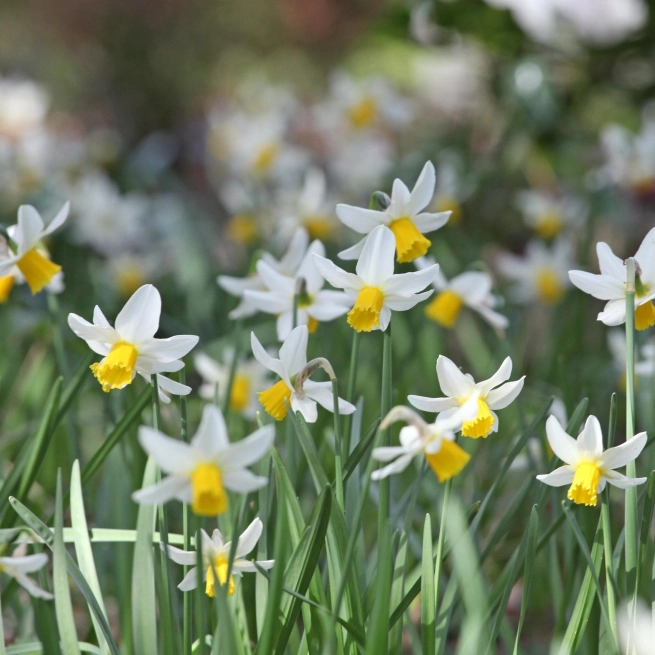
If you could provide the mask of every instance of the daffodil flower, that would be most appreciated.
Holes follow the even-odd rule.
[[[354,304],[347,317],[348,324],[358,332],[375,329],[386,330],[390,320],[392,311],[406,311],[431,295],[432,291],[418,293],[433,281],[438,270],[437,263],[417,272],[394,275],[394,253],[395,245],[393,233],[386,227],[381,225],[371,231],[356,266],[356,274],[349,273],[338,267],[328,259],[315,255],[316,267],[326,280],[338,288],[343,288]]]
[[[140,444],[149,456],[153,457],[162,470],[169,475],[156,484],[137,491],[131,496],[137,503],[162,504],[174,498],[190,504],[194,513],[203,516],[216,516],[227,511],[229,505],[227,490],[239,493],[249,493],[265,485],[268,478],[255,475],[246,468],[261,459],[271,446],[275,436],[274,426],[264,426],[237,443],[230,444],[224,418],[220,410],[215,405],[206,405],[197,431],[189,444],[166,436],[158,431],[146,426],[140,427],[138,436]]]
[[[549,192],[534,190],[524,190],[517,195],[516,203],[523,216],[525,223],[536,232],[539,237],[546,239],[551,239],[555,237],[567,227],[572,228],[580,227],[586,217],[588,207],[578,198],[569,194],[556,195]]]
[[[609,326],[625,324],[627,272],[626,264],[614,254],[608,244],[599,241],[597,248],[600,271],[599,275],[581,271],[570,271],[569,275],[572,283],[577,287],[596,298],[608,301],[603,311],[597,316],[598,320]],[[655,297],[655,228],[652,228],[642,242],[634,258],[639,266],[635,287],[635,326],[637,330],[643,330],[655,324],[655,306],[652,301]]]
[[[44,553],[39,553],[31,555],[26,555],[27,549],[27,544],[22,544],[16,548],[11,556],[0,557],[0,571],[5,573],[16,580],[30,595],[36,598],[40,598],[50,600],[54,598],[52,594],[38,586],[27,574],[38,571],[48,564],[48,556]]]
[[[494,310],[497,301],[492,292],[492,280],[490,274],[480,271],[465,272],[448,281],[439,269],[432,285],[438,292],[435,298],[426,306],[425,313],[432,320],[447,328],[454,327],[462,308],[466,306],[480,314],[494,329],[503,330],[509,325],[507,318]],[[433,258],[426,256],[415,260],[415,265],[420,271],[435,263]]]
[[[427,253],[431,243],[424,235],[440,228],[448,221],[450,211],[435,213],[423,212],[432,199],[436,178],[434,166],[429,160],[425,165],[412,191],[399,179],[394,180],[390,205],[383,211],[356,207],[344,204],[337,205],[337,215],[344,224],[359,233],[369,235],[377,226],[384,225],[390,229],[395,239],[395,246],[398,263],[410,262]],[[341,259],[356,259],[362,254],[367,237],[354,246],[338,254]]]
[[[297,294],[296,316],[298,325],[307,325],[310,334],[317,329],[319,322],[327,322],[345,314],[349,310],[350,301],[345,293],[332,290],[323,290],[324,278],[317,270],[313,254],[324,256],[325,249],[321,241],[313,241],[295,275],[291,277],[279,273],[269,264],[261,259],[257,264],[257,274],[268,290],[262,291],[247,290],[244,294],[245,301],[261,311],[277,315],[277,338],[281,341],[287,338],[293,328],[295,298]]]
[[[92,324],[75,314],[69,314],[68,321],[70,327],[77,336],[85,340],[93,351],[103,356],[101,361],[90,366],[105,392],[122,388],[131,383],[137,373],[149,380],[151,376],[159,373],[178,371],[184,366],[181,360],[198,342],[198,336],[181,335],[163,339],[153,338],[158,329],[161,310],[161,296],[153,285],[144,285],[130,298],[116,318],[115,328],[111,326],[99,307],[95,307]],[[161,387],[171,389],[176,385],[164,382]]]
[[[548,441],[555,455],[566,464],[545,475],[538,475],[537,479],[553,487],[570,485],[567,497],[577,504],[592,506],[597,505],[597,494],[602,492],[608,482],[613,486],[624,489],[644,483],[647,478],[629,478],[615,471],[638,457],[646,444],[647,432],[639,433],[623,444],[603,451],[602,431],[596,416],[589,416],[577,440],[567,434],[557,418],[550,416],[546,423],[546,429]]]
[[[477,397],[477,413],[472,419],[464,421],[462,428],[462,436],[476,438],[486,438],[490,433],[498,431],[499,422],[495,411],[507,407],[519,394],[523,387],[525,376],[515,381],[505,383],[512,373],[512,362],[510,356],[505,359],[496,373],[490,379],[476,383],[472,376],[463,374],[452,360],[440,354],[436,366],[438,379],[442,391],[447,397],[431,398],[414,395],[408,397],[409,403],[420,410],[434,413],[441,412],[445,418],[453,414],[473,396]]]
[[[279,350],[279,360],[267,353],[253,332],[251,336],[251,346],[254,355],[261,365],[277,374],[281,379],[272,386],[258,394],[259,399],[266,412],[278,421],[284,419],[287,413],[287,404],[295,411],[300,411],[307,422],[312,423],[317,420],[317,403],[329,411],[334,410],[332,386],[330,382],[316,382],[307,378],[314,369],[316,360],[308,364],[306,354],[308,338],[308,330],[306,326],[299,326],[291,331]],[[339,414],[352,414],[356,408],[351,403],[339,398],[338,403]]]
[[[384,462],[393,460],[390,464],[373,472],[371,476],[375,481],[404,470],[415,456],[423,454],[440,482],[444,482],[459,473],[469,461],[470,455],[455,443],[455,433],[461,429],[463,423],[475,417],[477,410],[477,398],[474,394],[466,403],[448,416],[440,414],[432,424],[427,424],[418,414],[408,407],[402,406],[395,407],[389,412],[380,425],[380,429],[385,429],[395,422],[402,421],[409,423],[399,432],[400,446],[379,447],[372,450],[372,458]]]
[[[39,252],[38,246],[42,240],[64,224],[68,215],[70,206],[68,201],[46,227],[40,215],[34,207],[27,205],[19,206],[17,225],[9,228],[7,232],[16,245],[16,253],[0,259],[0,277],[6,276],[15,265],[24,277],[33,294],[38,293],[52,281],[56,274],[61,271],[61,266],[56,264]]]
[[[235,577],[240,578],[244,572],[257,572],[256,565],[266,570],[270,569],[274,564],[274,560],[254,561],[242,559],[254,549],[261,535],[263,526],[260,519],[256,518],[239,537],[233,562],[228,582],[228,568],[232,542],[225,543],[220,531],[215,529],[211,537],[201,529],[202,540],[203,574],[206,594],[211,597],[215,596],[215,573],[221,586],[227,585],[227,592],[230,597],[236,591]],[[197,555],[196,551],[185,551],[169,545],[167,551],[171,560],[178,564],[186,566],[193,566],[178,586],[181,591],[186,592],[197,588],[198,584]]]

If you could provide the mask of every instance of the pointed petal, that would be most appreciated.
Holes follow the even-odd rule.
[[[44,227],[43,221],[37,210],[32,205],[21,205],[18,210],[17,226],[13,236],[18,246],[18,254],[22,254],[33,248],[40,241]]]
[[[375,460],[383,462],[390,461],[407,453],[407,448],[403,446],[391,446],[387,447],[378,447],[373,449],[371,455]]]
[[[614,300],[610,300],[606,305],[603,312],[599,313],[597,319],[608,326],[617,326],[625,323],[626,313],[625,315],[626,303],[624,298]]]
[[[366,236],[356,244],[348,248],[343,250],[338,253],[338,257],[343,260],[357,260],[360,256],[366,242],[367,238]]]
[[[595,458],[600,457],[603,452],[603,443],[602,430],[598,419],[591,414],[587,419],[584,427],[577,439],[577,444],[579,452],[584,454],[590,458]]]
[[[185,551],[170,545],[167,545],[167,551],[168,557],[173,561],[178,564],[186,566],[190,566],[195,564],[197,560],[197,553],[194,551]],[[162,543],[160,545],[162,549],[166,546]]]
[[[116,331],[110,327],[101,327],[90,323],[78,315],[71,313],[68,317],[68,324],[72,331],[79,337],[88,342],[98,342],[101,344],[107,344],[112,345],[120,341],[120,337]],[[107,354],[109,349],[98,354]]]
[[[140,426],[138,434],[139,442],[147,454],[153,457],[164,472],[183,474],[193,469],[195,460],[191,446],[183,441],[171,438],[148,426]]]
[[[43,232],[41,236],[46,236],[52,233],[64,224],[68,216],[70,209],[70,202],[67,201],[55,216],[50,222]]]
[[[191,486],[187,477],[172,475],[167,477],[155,484],[136,491],[132,494],[132,498],[136,503],[153,504],[163,504],[177,497]]]
[[[20,556],[4,557],[2,559],[2,563],[4,567],[11,570],[13,574],[23,574],[35,572],[41,569],[48,564],[49,559],[47,554],[43,553],[36,553],[38,554]]]
[[[206,461],[213,461],[230,446],[228,436],[227,429],[223,415],[220,409],[212,404],[208,404],[204,407],[200,424],[191,442],[191,445],[197,456]]]
[[[253,307],[262,312],[270,314],[277,315],[287,311],[293,307],[293,291],[288,294],[275,291],[246,291],[243,296]],[[291,280],[293,288],[295,283]]]
[[[251,332],[251,347],[254,357],[261,365],[275,373],[283,380],[286,376],[283,365],[279,359],[276,359],[269,355],[257,338],[254,332]]]
[[[197,588],[198,582],[197,567],[193,567],[195,568],[190,569],[187,574],[178,586],[178,590],[185,592],[193,590]]]
[[[363,286],[362,282],[357,275],[345,271],[328,259],[317,255],[313,255],[317,269],[326,280],[333,286],[337,288],[348,288],[358,290]]]
[[[38,584],[26,575],[19,574],[14,576],[17,582],[32,596],[37,598],[41,598],[45,600],[53,600],[54,595],[38,586]]]
[[[571,281],[576,287],[598,299],[605,300],[613,300],[625,298],[625,284],[615,278],[604,275],[597,275],[581,271],[569,271],[569,277]]]
[[[336,208],[336,212],[338,217],[342,223],[356,232],[362,234],[368,234],[379,225],[387,223],[387,219],[384,213],[374,210],[361,208],[339,203]]]
[[[601,466],[605,469],[612,469],[621,468],[637,458],[640,454],[645,446],[647,441],[647,433],[643,432],[636,435],[626,442],[618,446],[609,449],[602,453],[599,459]]]
[[[440,354],[437,360],[436,369],[439,382],[441,389],[444,394],[453,398],[465,398],[469,396],[475,388],[475,383],[468,377],[456,366],[452,360]]]
[[[357,276],[362,279],[367,286],[379,286],[393,276],[394,268],[395,238],[390,229],[384,226],[379,226],[370,233],[356,267]]]
[[[307,380],[304,385],[304,391],[309,398],[317,402],[328,411],[333,412],[334,404],[332,386],[330,382],[315,382],[311,380]],[[338,398],[338,413],[346,415],[356,412],[356,407],[342,398]]]
[[[116,318],[115,325],[116,330],[124,341],[133,344],[138,344],[153,337],[158,330],[161,311],[161,298],[157,289],[151,283],[141,287],[132,295]]]
[[[407,397],[411,405],[422,411],[434,413],[439,413],[458,406],[458,401],[450,397],[436,398],[432,398],[415,395],[411,395]]]
[[[267,425],[260,428],[244,439],[236,443],[230,444],[229,448],[221,453],[220,458],[220,466],[226,470],[244,468],[260,460],[268,451],[274,442],[275,436],[275,425]]]
[[[416,227],[421,233],[426,234],[441,228],[447,223],[453,211],[446,211],[444,212],[433,213],[427,212],[421,213],[415,216],[412,221]]]
[[[239,538],[236,550],[235,558],[242,558],[251,552],[256,545],[261,535],[263,528],[262,520],[257,516],[241,535]]]
[[[599,263],[599,267],[602,275],[609,276],[625,283],[627,275],[626,266],[622,260],[614,254],[608,244],[603,242],[599,242],[596,247]]]
[[[138,348],[139,354],[165,363],[177,360],[185,356],[192,349],[197,345],[200,337],[193,335],[178,335],[164,339],[149,338],[140,344]]]
[[[575,439],[566,433],[556,417],[552,415],[547,420],[546,425],[546,429],[548,441],[555,455],[561,460],[567,464],[575,466],[579,459],[578,445]]]
[[[605,471],[602,479],[607,480],[611,485],[621,489],[627,489],[644,483],[647,481],[647,477],[635,478],[630,478],[613,470]]]
[[[490,409],[495,410],[503,409],[513,402],[522,390],[524,384],[525,376],[522,377],[522,378],[516,381],[507,383],[491,391],[486,397],[486,401]]]
[[[407,468],[414,456],[413,454],[407,454],[402,456],[387,466],[372,472],[371,477],[372,480],[379,480],[387,477],[390,475],[401,472]]]
[[[223,475],[223,483],[226,488],[237,493],[248,493],[256,490],[266,485],[268,481],[267,477],[258,476],[246,469],[239,470],[225,471]]]
[[[556,469],[550,473],[536,476],[537,480],[541,481],[550,486],[558,487],[572,484],[575,474],[575,470],[570,465],[565,465]]]
[[[482,398],[485,398],[491,390],[507,380],[508,380],[511,375],[512,369],[512,361],[510,357],[506,357],[497,371],[488,380],[480,382],[476,386]]]
[[[307,326],[299,326],[292,330],[290,334],[281,347],[279,353],[281,361],[285,371],[290,378],[296,375],[307,363],[307,356],[306,356],[308,337],[308,331]]]
[[[438,263],[434,265],[415,272],[394,275],[386,281],[383,287],[385,294],[398,294],[407,295],[416,293],[421,291],[435,280],[439,267]]]
[[[652,228],[648,233],[642,242],[635,256],[641,270],[641,278],[645,283],[652,284],[655,280],[655,228]]]
[[[406,207],[408,215],[411,217],[415,216],[430,203],[434,194],[434,189],[436,181],[436,175],[434,166],[431,161],[427,161],[420,174],[411,193]]]

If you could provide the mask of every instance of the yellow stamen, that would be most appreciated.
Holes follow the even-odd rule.
[[[350,326],[358,332],[365,331],[369,332],[375,327],[379,327],[379,316],[383,306],[384,298],[383,294],[379,288],[375,287],[364,287],[360,291],[353,307],[347,316],[347,321]]]
[[[545,303],[550,304],[554,304],[560,301],[564,294],[564,288],[555,272],[547,269],[542,269],[537,275],[536,282],[539,298]]]
[[[311,216],[304,219],[303,223],[308,232],[311,239],[318,239],[322,241],[328,240],[334,236],[335,227],[334,222],[329,216]]]
[[[62,270],[60,266],[54,263],[33,248],[23,255],[17,263],[17,266],[26,279],[32,293],[35,294],[39,292],[50,283],[52,279],[58,272]]]
[[[495,420],[485,400],[478,398],[478,412],[474,419],[470,420],[464,422],[462,428],[462,435],[467,437],[478,438],[486,438],[490,433]]]
[[[231,218],[227,227],[227,236],[233,241],[242,245],[249,245],[256,241],[259,235],[257,220],[255,217],[246,215],[238,215]]]
[[[586,461],[579,464],[576,468],[573,482],[568,492],[567,497],[575,503],[590,506],[596,506],[597,502],[597,491],[600,480],[601,472],[596,463],[592,461]]]
[[[313,335],[316,331],[318,327],[319,323],[319,321],[314,318],[310,316],[309,318],[308,325],[308,333]]]
[[[432,454],[425,453],[426,459],[438,478],[439,482],[443,482],[458,474],[470,460],[470,455],[454,442],[443,439],[439,452]]]
[[[545,239],[551,239],[559,233],[562,227],[563,223],[561,215],[555,211],[547,211],[539,217],[539,221],[536,227],[536,231],[539,236]]]
[[[227,580],[228,560],[224,555],[220,555],[214,559],[213,567],[210,565],[207,570],[206,589],[206,594],[210,597],[215,597],[215,584],[214,571],[215,571],[221,586],[225,585]],[[232,596],[235,591],[235,587],[234,577],[230,574],[228,585],[228,596]]]
[[[242,411],[248,406],[250,395],[250,381],[248,377],[240,373],[237,373],[234,378],[230,396],[230,408],[238,412]]]
[[[400,263],[408,263],[426,254],[431,244],[431,242],[418,230],[413,222],[408,217],[403,217],[392,221],[389,227],[394,234],[396,242],[397,261]]]
[[[216,516],[225,512],[228,508],[228,497],[225,489],[222,483],[222,477],[220,469],[214,464],[210,463],[202,463],[197,466],[191,475],[192,491],[192,510],[196,515],[205,516]]]
[[[284,419],[287,414],[287,407],[285,400],[290,404],[291,395],[291,391],[287,386],[284,380],[280,380],[267,390],[258,393],[258,397],[266,412],[278,421]]]
[[[426,316],[432,320],[447,328],[452,328],[455,324],[463,305],[463,302],[460,296],[450,290],[445,290],[437,295],[427,306],[425,310]]]
[[[8,275],[0,277],[0,303],[6,302],[14,285],[15,281],[15,277],[11,275]]]
[[[117,287],[123,297],[131,297],[137,289],[141,287],[146,282],[143,270],[138,264],[127,262],[119,268],[117,275]]]
[[[94,375],[102,385],[103,391],[108,392],[112,389],[121,389],[130,384],[134,376],[134,370],[137,359],[137,349],[132,345],[125,342],[119,342],[113,346],[110,352],[101,363],[94,363],[90,367]]]
[[[637,330],[644,330],[654,325],[655,323],[655,307],[652,301],[650,301],[639,306],[635,310],[635,326]]]
[[[262,147],[257,154],[253,163],[253,167],[256,172],[262,174],[267,172],[273,164],[279,152],[279,145],[276,143],[269,143]]]
[[[351,106],[348,112],[349,119],[352,125],[357,128],[360,129],[370,126],[376,119],[378,115],[378,110],[377,105],[374,99],[370,97],[364,97],[358,102]]]
[[[435,203],[435,210],[438,212],[452,211],[448,221],[448,225],[460,224],[463,214],[462,208],[457,199],[451,196],[442,196],[437,199]]]

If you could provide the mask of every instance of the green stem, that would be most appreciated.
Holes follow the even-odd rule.
[[[445,522],[452,485],[452,478],[447,480],[444,486],[444,492],[440,522],[434,576],[435,607],[438,607],[439,588],[441,575],[445,535]]]
[[[191,596],[188,592],[183,595],[183,655],[191,655],[192,651],[192,637],[191,633],[192,615]],[[187,443],[189,442],[188,429],[187,396],[180,396],[181,434],[182,440]],[[187,503],[183,503],[183,527],[184,543],[183,547],[185,551],[190,551],[189,516],[189,508]],[[185,384],[185,369],[183,368],[179,371],[178,380],[181,384]],[[188,574],[189,567],[184,565],[184,576]]]
[[[383,420],[390,410],[391,405],[392,355],[391,326],[390,323],[383,335],[382,389],[381,398],[381,416]],[[378,536],[381,538],[386,529],[386,523],[390,516],[390,481],[388,477],[380,480],[379,491],[378,528]],[[382,446],[390,446],[390,430],[388,428],[382,432],[380,441]]]
[[[230,401],[240,353],[241,343],[242,322],[239,318],[236,323],[234,341],[234,348],[232,360],[230,364],[230,368],[227,386],[225,390],[225,394],[223,402],[222,412],[226,418],[230,408]],[[218,406],[218,401],[216,403]]]
[[[346,398],[346,400],[354,404],[354,398],[358,366],[359,353],[360,333],[353,329],[353,337],[350,362],[350,366]],[[350,446],[352,414],[345,416],[344,420],[343,439],[343,449],[342,456],[346,458],[349,454]]]
[[[617,625],[616,600],[614,586],[614,575],[612,569],[612,546],[609,507],[609,492],[606,490],[603,495],[601,502],[601,513],[605,558],[606,586],[608,612],[610,627],[614,641],[618,644]]]
[[[339,416],[339,406],[338,383],[337,378],[333,378],[332,381],[334,422],[335,442],[335,485],[337,502],[342,511],[344,510],[344,494],[343,483],[342,460],[342,443],[340,431]]]

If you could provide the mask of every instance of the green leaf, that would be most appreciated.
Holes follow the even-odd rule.
[[[57,478],[54,543],[53,548],[53,572],[54,600],[58,627],[62,648],[67,655],[79,655],[80,652],[75,624],[68,580],[66,561],[66,549],[63,539],[63,508],[62,491],[61,470],[58,470]]]
[[[381,421],[381,417],[378,417],[369,428],[364,438],[355,447],[344,465],[343,472],[343,480],[345,485],[346,482],[355,471],[362,458],[368,450],[375,440],[378,427]]]
[[[433,545],[432,529],[430,515],[426,513],[423,534],[423,544],[421,578],[421,642],[423,655],[435,655],[435,622],[436,616],[434,578]]]
[[[391,549],[392,543],[390,526],[388,518],[382,527],[378,549],[375,589],[375,599],[366,633],[366,655],[379,655],[387,652],[388,637],[390,625],[389,616],[392,577],[393,565]]]

